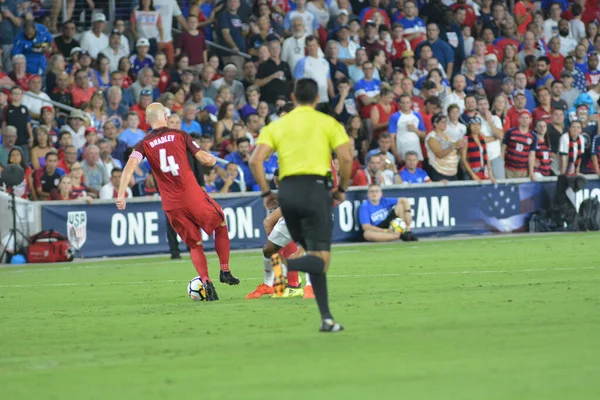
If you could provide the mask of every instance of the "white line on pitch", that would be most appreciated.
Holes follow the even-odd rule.
[[[590,267],[554,268],[505,270],[493,270],[439,271],[408,272],[404,273],[360,274],[348,274],[330,275],[329,278],[366,278],[389,277],[409,276],[432,275],[447,275],[492,274],[521,273],[537,272],[558,271],[591,270],[595,270],[599,267]],[[163,283],[171,283],[184,282],[187,280],[153,280],[149,281],[110,281],[106,282],[76,283],[58,283],[36,284],[26,284],[0,285],[0,288],[20,288],[43,287],[85,286],[110,285],[140,285],[144,284],[149,285]],[[243,278],[242,281],[250,281],[263,279],[258,277]]]

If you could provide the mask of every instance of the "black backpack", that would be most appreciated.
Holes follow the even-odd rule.
[[[579,211],[579,226],[580,230],[585,231],[596,231],[600,230],[600,201],[596,198],[590,198],[583,201],[580,206]]]
[[[555,224],[549,216],[546,210],[542,209],[532,214],[532,215],[529,221],[529,232],[553,232],[556,228]]]

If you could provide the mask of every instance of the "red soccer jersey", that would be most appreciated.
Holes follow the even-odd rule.
[[[477,21],[477,15],[473,7],[469,5],[465,4],[460,4],[456,3],[452,5],[451,4],[450,9],[454,11],[456,9],[460,8],[465,9],[466,13],[466,16],[464,21],[464,25],[466,25],[472,28],[474,28]]]
[[[197,205],[198,199],[204,199],[204,192],[198,184],[188,161],[187,152],[195,154],[202,150],[186,132],[163,127],[152,131],[137,143],[131,155],[139,161],[146,157],[150,165],[161,195],[163,210],[172,210]]]
[[[540,107],[535,108],[532,114],[533,119],[533,123],[539,120],[542,120],[549,124],[551,123],[552,115],[551,117],[552,109],[548,111],[546,111],[542,106],[538,106]]]
[[[547,53],[546,57],[547,56],[550,60],[549,72],[553,75],[554,79],[559,80],[563,69],[564,69],[564,62],[565,58],[562,54],[554,55],[551,53]]]
[[[145,109],[142,109],[138,103],[131,107],[130,110],[135,112],[138,114],[140,121],[139,127],[138,128],[146,132],[150,131],[150,125],[147,123],[146,118],[146,114]]]

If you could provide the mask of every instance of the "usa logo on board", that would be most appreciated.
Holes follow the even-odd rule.
[[[72,247],[79,251],[82,248],[86,241],[87,235],[87,215],[86,211],[69,211],[67,217],[67,227],[68,239]]]

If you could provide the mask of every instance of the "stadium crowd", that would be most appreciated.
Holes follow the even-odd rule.
[[[482,0],[309,0],[228,0],[224,1],[196,0],[179,3],[175,0],[140,0],[126,17],[108,21],[105,12],[91,11],[84,25],[73,19],[58,24],[59,12],[32,7],[38,3],[21,0],[3,0],[0,4],[0,32],[1,48],[0,97],[2,136],[0,147],[0,187],[32,200],[116,198],[122,168],[136,142],[149,131],[144,109],[155,100],[170,109],[169,126],[187,131],[201,147],[228,162],[203,173],[207,192],[233,192],[258,190],[247,161],[262,127],[272,122],[289,103],[295,78],[310,77],[319,84],[320,111],[334,115],[345,127],[355,150],[352,185],[359,186],[470,179],[479,181],[583,173],[599,173],[598,109],[600,96],[599,35],[600,0],[517,2]],[[139,165],[130,184],[129,196],[155,196],[159,194],[147,163]],[[1,183],[2,165],[19,164],[26,170],[24,182],[10,189]],[[267,176],[271,181],[278,164],[276,153],[264,163]],[[70,19],[75,1],[67,1]]]

